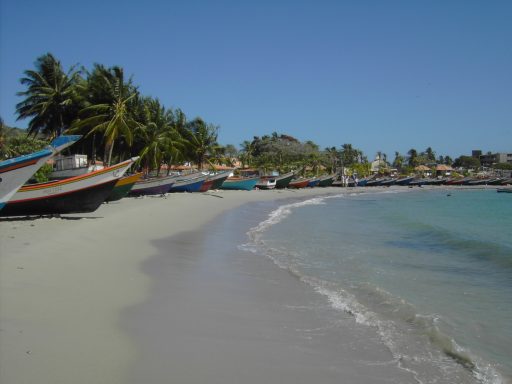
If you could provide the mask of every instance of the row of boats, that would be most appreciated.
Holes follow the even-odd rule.
[[[396,178],[367,178],[359,180],[351,180],[348,182],[348,186],[387,186],[396,185],[413,186],[436,185],[463,185],[474,186],[487,185],[496,186],[512,184],[512,179],[503,177],[481,178],[466,177],[464,178],[418,178],[410,176],[412,177]]]
[[[0,162],[0,216],[56,215],[61,214],[94,212],[102,203],[118,200],[126,196],[160,195],[175,192],[205,192],[211,189],[231,189],[242,190],[282,188],[301,188],[309,186],[326,185],[332,184],[334,176],[312,179],[294,179],[294,173],[273,177],[230,177],[231,171],[214,174],[207,174],[200,172],[183,175],[170,175],[162,177],[143,177],[142,173],[126,174],[139,157],[134,157],[118,164],[65,179],[33,184],[25,184],[43,164],[58,153],[79,140],[81,135],[59,136],[46,148],[40,151],[6,160]]]
[[[162,177],[143,177],[142,173],[126,174],[138,158],[138,156],[108,167],[61,180],[55,180],[34,184],[25,184],[41,166],[47,162],[50,158],[79,140],[81,136],[59,136],[46,148],[40,151],[0,162],[0,216],[56,215],[61,214],[94,212],[102,203],[118,200],[126,196],[161,195],[174,192],[205,192],[211,189],[240,190],[340,186],[439,185],[491,185],[512,184],[512,180],[499,178],[483,180],[471,179],[416,179],[412,177],[397,179],[370,179],[352,180],[343,182],[335,181],[335,175],[310,178],[297,178],[293,172],[277,176],[232,177],[231,170],[214,174],[199,172],[184,175],[170,175]]]

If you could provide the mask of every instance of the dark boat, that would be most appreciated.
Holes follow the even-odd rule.
[[[260,181],[266,178],[270,178],[275,180],[276,183],[275,188],[281,189],[284,188],[288,187],[288,186],[290,182],[293,178],[294,176],[294,172],[290,172],[285,174],[277,176],[264,176],[260,177]]]
[[[497,191],[499,193],[512,193],[512,188],[498,188]]]
[[[390,186],[395,184],[396,183],[396,179],[395,179],[389,178],[391,179],[386,179],[382,180],[380,185],[383,186]]]
[[[372,179],[367,181],[366,186],[370,187],[375,186],[380,186],[383,180],[384,179]]]
[[[334,175],[325,175],[327,176],[320,177],[320,178],[318,186],[321,187],[327,187],[332,185],[334,181]]]
[[[17,216],[46,215],[93,212],[105,201],[118,181],[137,158],[131,159],[107,168],[82,175],[63,180],[27,185],[20,188],[6,206],[0,212],[0,216]]]
[[[409,185],[414,179],[415,178],[411,176],[409,177],[405,177],[397,179],[395,183],[396,185],[400,185],[404,186],[405,185]]]

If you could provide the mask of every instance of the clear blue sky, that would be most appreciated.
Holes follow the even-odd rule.
[[[31,69],[36,58],[47,52],[54,54],[67,69],[76,62],[91,69],[93,63],[122,66],[144,95],[156,96],[166,107],[180,107],[190,119],[197,116],[220,127],[220,143],[238,145],[243,141],[275,131],[315,142],[322,147],[351,143],[371,158],[380,150],[393,159],[395,150],[405,154],[411,147],[421,151],[430,146],[440,155],[460,156],[477,149],[512,153],[512,1],[441,0],[437,1],[403,0],[291,1],[150,1],[0,0],[0,115],[8,125],[26,127],[27,121],[16,122],[15,105],[20,100],[15,93],[23,89],[19,82],[24,70]]]

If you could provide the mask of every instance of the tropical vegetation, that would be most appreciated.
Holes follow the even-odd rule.
[[[338,172],[343,169],[345,174],[368,175],[376,163],[380,173],[393,171],[407,175],[420,165],[432,167],[436,164],[443,164],[477,168],[478,159],[462,156],[454,161],[448,156],[437,156],[431,146],[420,152],[412,147],[405,155],[395,152],[393,161],[389,160],[387,154],[378,151],[375,162],[369,161],[362,151],[349,143],[322,149],[312,141],[303,142],[289,135],[275,132],[244,141],[238,150],[233,144],[222,145],[218,142],[219,126],[207,122],[199,116],[190,120],[181,109],[165,107],[157,98],[142,95],[131,78],[126,78],[123,68],[119,66],[108,67],[101,64],[94,64],[91,70],[74,65],[66,71],[58,60],[49,52],[35,60],[35,68],[24,72],[20,82],[24,89],[17,94],[24,99],[16,105],[18,120],[29,119],[25,136],[0,122],[0,158],[6,158],[38,148],[54,137],[63,133],[82,134],[84,139],[69,149],[70,153],[85,153],[93,163],[101,159],[106,165],[139,155],[139,167],[146,172],[160,173],[163,168],[170,170],[172,166],[187,163],[201,169],[222,165],[257,169],[262,172],[287,172],[292,170],[305,175]]]

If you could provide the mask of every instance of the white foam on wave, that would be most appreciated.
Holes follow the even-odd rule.
[[[269,249],[261,238],[263,233],[273,226],[281,222],[291,215],[294,209],[312,205],[324,205],[326,199],[345,198],[347,194],[317,197],[299,202],[283,205],[269,213],[268,217],[247,232],[250,241],[238,248],[255,253],[263,253],[280,268],[288,271],[310,286],[318,293],[326,297],[332,308],[349,314],[354,317],[356,323],[376,328],[381,340],[391,353],[395,362],[399,368],[412,374],[417,383],[422,384],[419,373],[410,367],[424,359],[417,356],[409,356],[405,354],[397,340],[397,336],[401,333],[394,321],[382,319],[375,313],[358,301],[355,296],[336,285],[320,279],[304,275],[293,261],[293,254],[288,250]],[[476,380],[484,384],[505,384],[502,378],[491,365],[476,362],[472,373]],[[350,194],[347,196],[357,196],[376,193],[380,194],[399,193],[407,191],[388,190],[390,191],[376,191]],[[435,329],[438,320],[437,315],[433,316],[416,314],[417,318],[425,317],[425,320],[431,320]],[[463,349],[450,338],[452,350],[462,353]]]

